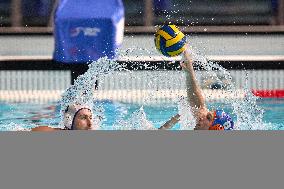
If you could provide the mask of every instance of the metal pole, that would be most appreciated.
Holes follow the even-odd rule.
[[[21,7],[22,1],[20,0],[12,0],[11,3],[11,23],[12,27],[18,27],[22,26],[22,14]]]
[[[278,6],[278,19],[279,25],[284,25],[284,0],[279,0],[278,3],[279,3]]]
[[[152,26],[153,24],[154,15],[153,4],[153,0],[144,0],[145,5],[144,9],[145,7],[144,18],[144,25],[147,26]]]

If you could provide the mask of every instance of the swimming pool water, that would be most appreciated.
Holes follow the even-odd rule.
[[[59,112],[61,107],[55,102],[48,104],[38,104],[16,103],[14,104],[0,103],[0,131],[4,131],[15,130],[15,127],[27,129],[34,127],[37,125],[47,125],[57,127],[60,121]],[[112,125],[115,125],[116,121],[121,120],[128,120],[132,113],[140,109],[141,105],[135,104],[128,104],[110,101],[105,101],[96,103],[103,107],[105,117],[103,123],[104,128],[108,129],[112,129]],[[284,129],[284,99],[258,99],[257,104],[264,109],[264,113],[263,122],[268,125],[270,129],[280,130]],[[178,108],[176,104],[157,104],[155,105],[144,105],[143,108],[149,121],[151,121],[156,128],[160,127],[162,124],[178,112]],[[213,103],[208,103],[209,108],[218,106],[223,104]],[[179,129],[180,125],[178,124],[172,129]],[[231,108],[224,107],[230,112]]]

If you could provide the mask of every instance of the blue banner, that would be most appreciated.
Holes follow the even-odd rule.
[[[54,60],[67,63],[84,63],[95,60],[101,57],[106,56],[113,59],[115,56],[115,51],[122,43],[124,27],[124,8],[121,0],[83,0],[79,1],[75,0],[61,0],[55,14],[55,30],[54,28],[55,43]]]

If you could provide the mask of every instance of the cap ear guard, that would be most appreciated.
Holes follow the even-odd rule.
[[[71,130],[72,124],[72,120],[73,122],[71,115],[67,113],[65,113],[64,116],[64,128],[68,130]]]
[[[232,121],[228,121],[224,123],[223,126],[225,130],[233,130],[234,126],[234,122]]]

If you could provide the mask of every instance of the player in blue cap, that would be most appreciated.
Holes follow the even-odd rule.
[[[196,120],[196,125],[194,129],[197,130],[234,130],[234,123],[231,117],[227,113],[222,110],[218,110],[210,111],[206,108],[205,99],[202,94],[202,90],[198,83],[196,77],[195,72],[192,65],[194,61],[190,52],[189,48],[185,48],[187,49],[183,52],[184,60],[181,64],[182,68],[186,73],[187,95],[189,103],[191,107],[192,112]],[[160,129],[168,129],[170,128],[179,121],[180,116],[181,115],[177,114],[164,124]]]

